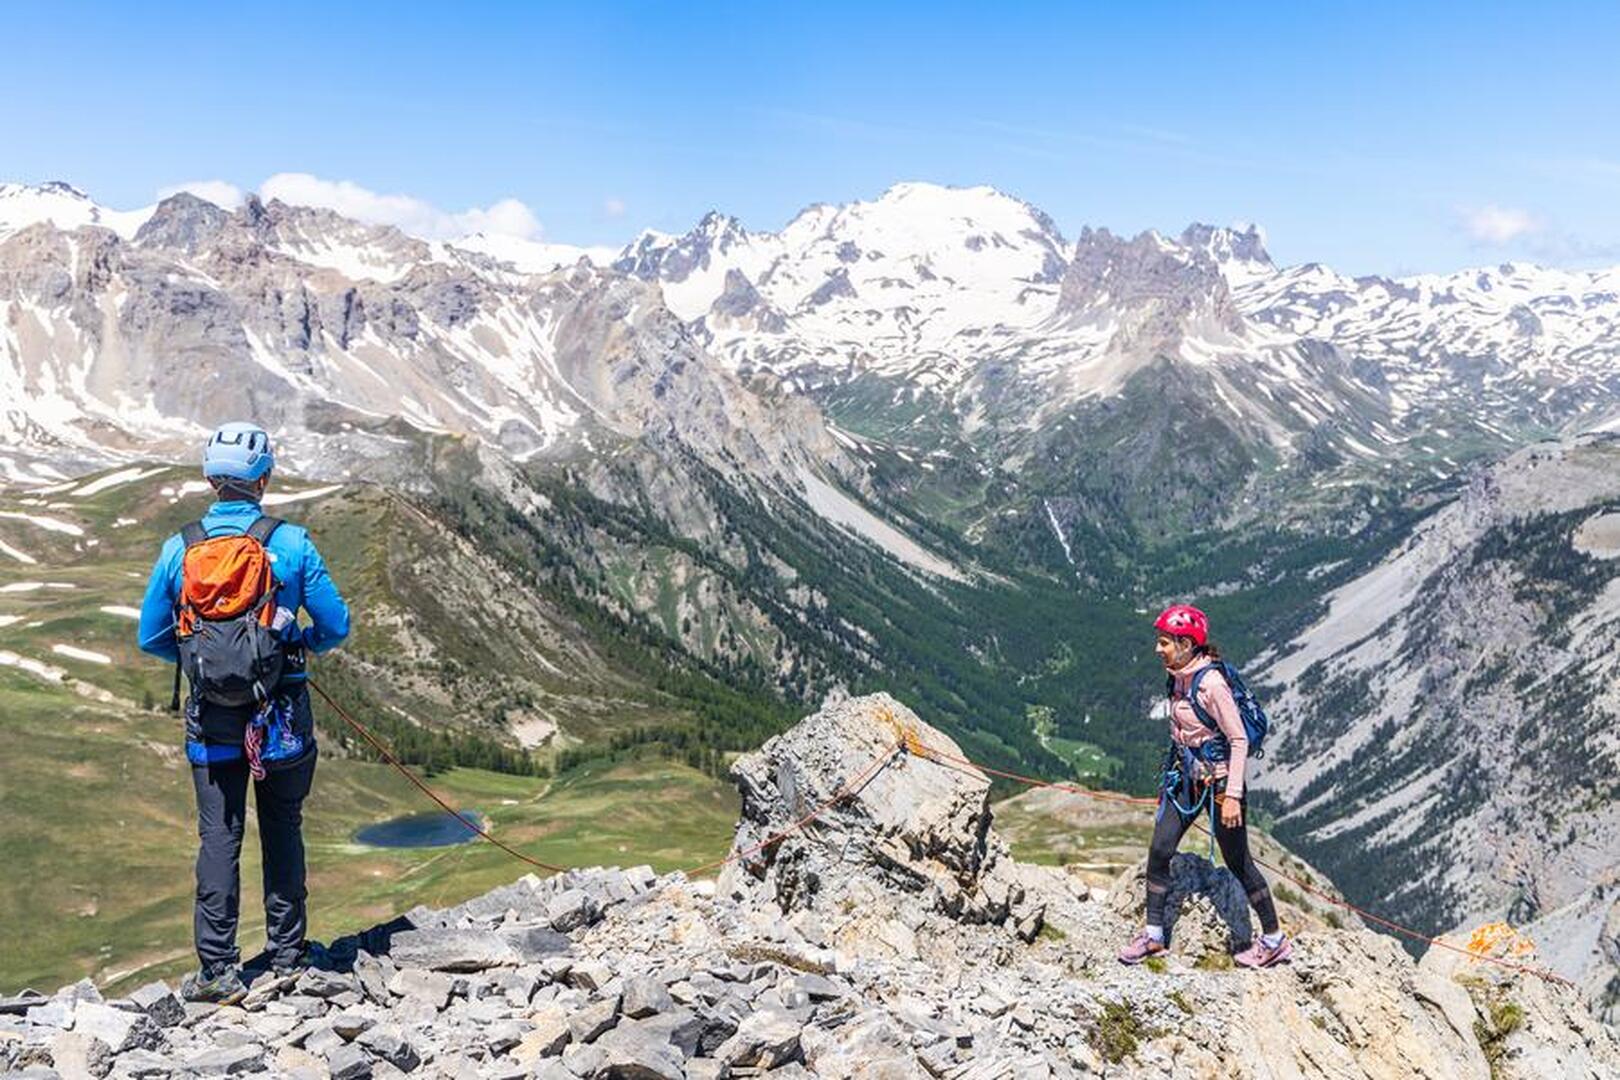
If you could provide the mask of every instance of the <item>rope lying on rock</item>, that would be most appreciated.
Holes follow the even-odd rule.
[[[811,823],[827,810],[858,793],[868,782],[897,759],[904,751],[904,745],[892,748],[873,760],[855,779],[846,783],[835,793],[798,820],[751,846],[685,872],[687,876],[694,876],[755,855]]]
[[[1331,894],[1289,873],[1279,866],[1257,856],[1253,856],[1257,864],[1323,902],[1341,908],[1390,931],[1464,956],[1535,976],[1548,981],[1575,988],[1573,981],[1548,969],[1474,951],[1387,919],[1349,901]],[[991,768],[964,758],[924,746],[917,754],[940,765],[965,771],[964,767],[1013,780],[1032,786],[1059,790],[1099,800],[1128,803],[1144,807],[1157,807],[1158,800],[1090,790],[1073,785],[1042,780]],[[1210,829],[1199,820],[1193,825],[1208,836]]]
[[[915,756],[947,768],[1004,778],[1032,787],[1047,788],[1096,800],[1147,808],[1157,806],[1158,800],[1084,788],[1073,784],[1045,780],[990,767],[927,745],[902,733],[897,745],[884,751],[829,797],[796,821],[753,845],[683,872],[689,877],[713,871],[735,861],[750,858],[808,826],[833,807],[857,794],[867,783],[902,756]],[[1351,912],[1361,918],[1395,933],[1464,956],[1577,989],[1570,979],[1544,968],[1478,952],[1389,920],[1306,882],[1256,855],[1256,863],[1322,902]],[[387,746],[328,695],[313,679],[309,681],[310,688],[391,765],[441,808],[476,835],[523,863],[553,873],[565,873],[569,869],[538,860],[507,845],[451,806],[396,757]],[[1206,833],[1210,830],[1200,821],[1194,826]]]

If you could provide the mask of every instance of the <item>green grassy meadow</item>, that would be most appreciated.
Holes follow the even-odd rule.
[[[62,690],[14,669],[0,669],[0,759],[4,764],[0,803],[0,909],[0,990],[53,987],[86,975],[117,989],[147,978],[174,975],[190,967],[190,922],[195,826],[192,791],[174,716],[71,700]],[[725,853],[736,817],[736,795],[728,788],[680,764],[650,758],[582,769],[554,781],[455,768],[428,781],[455,806],[478,809],[503,841],[546,862],[567,866],[650,864],[660,871],[702,863]],[[321,760],[304,819],[310,878],[311,933],[321,940],[366,927],[418,904],[448,905],[513,879],[529,869],[483,841],[441,848],[378,849],[353,842],[357,828],[398,815],[432,809],[432,804],[387,765],[329,758]],[[243,858],[243,954],[256,952],[264,938],[255,825],[250,804]]]

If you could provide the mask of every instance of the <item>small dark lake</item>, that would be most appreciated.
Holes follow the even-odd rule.
[[[376,847],[405,848],[444,846],[463,843],[476,838],[476,834],[465,824],[445,812],[431,812],[398,817],[364,827],[355,833],[355,841]],[[459,815],[467,822],[483,827],[483,816],[477,810],[462,810]]]

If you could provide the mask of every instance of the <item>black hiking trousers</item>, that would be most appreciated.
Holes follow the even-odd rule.
[[[200,847],[197,858],[194,933],[197,955],[205,974],[241,961],[237,941],[240,898],[239,862],[245,823],[249,769],[246,759],[192,766],[192,777],[197,800]],[[295,964],[303,948],[307,929],[305,853],[301,829],[303,803],[311,788],[318,754],[313,746],[299,761],[268,771],[265,779],[253,782],[263,869],[263,889],[270,963]]]
[[[1147,885],[1146,923],[1163,927],[1165,898],[1170,886],[1170,862],[1186,832],[1200,816],[1207,816],[1207,811],[1192,815],[1183,815],[1162,795],[1150,846],[1146,873]],[[1230,828],[1221,823],[1218,806],[1215,815],[1214,836],[1226,867],[1232,871],[1242,885],[1251,905],[1260,917],[1263,933],[1275,933],[1280,927],[1267,881],[1248,850],[1246,799],[1240,798],[1245,824]],[[1218,792],[1224,791],[1224,780],[1217,787]]]

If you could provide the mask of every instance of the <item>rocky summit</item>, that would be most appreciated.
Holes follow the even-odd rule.
[[[1324,908],[1280,903],[1297,948],[1292,964],[1255,973],[1232,968],[1228,951],[1250,932],[1229,874],[1186,852],[1175,860],[1178,920],[1168,957],[1139,968],[1120,967],[1113,955],[1141,919],[1140,869],[1125,874],[1110,892],[1094,891],[1061,868],[1016,863],[993,828],[988,779],[960,759],[960,747],[885,694],[833,701],[732,768],[744,800],[732,856],[715,882],[640,869],[579,869],[544,880],[531,875],[447,910],[421,908],[332,944],[309,969],[287,976],[258,973],[240,1007],[185,1005],[161,982],[110,1001],[91,983],[0,999],[0,1072],[13,1077],[195,1077],[251,1074],[345,1078],[416,1076],[479,1080],[791,1076],[1005,1078],[1100,1075],[1134,1077],[1602,1077],[1620,1075],[1620,1037],[1588,1013],[1574,988],[1443,949],[1414,962],[1389,936],[1332,926]],[[1467,943],[1473,951],[1534,964],[1533,946],[1507,931]]]

